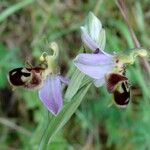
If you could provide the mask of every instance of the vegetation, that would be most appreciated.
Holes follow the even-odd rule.
[[[128,27],[119,9],[114,1],[94,0],[21,0],[0,0],[0,150],[14,149],[33,149],[68,150],[80,149],[87,150],[143,150],[150,149],[150,115],[150,95],[149,91],[150,87],[150,77],[148,72],[140,59],[136,60],[135,64],[127,66],[127,73],[131,86],[131,99],[129,105],[124,109],[119,108],[114,105],[110,106],[112,99],[112,95],[108,93],[105,86],[97,88],[92,84],[89,84],[90,79],[85,77],[77,70],[73,73],[75,69],[73,65],[72,61],[79,52],[83,51],[83,44],[81,40],[80,26],[84,24],[87,14],[91,11],[100,19],[106,31],[106,51],[110,53],[125,53],[132,50],[136,45],[133,40]],[[72,91],[79,90],[75,96],[73,92],[66,93],[65,98],[65,107],[59,115],[55,117],[47,111],[40,101],[36,90],[28,90],[23,88],[19,88],[13,91],[7,80],[7,74],[11,69],[24,66],[25,62],[28,61],[37,66],[39,58],[44,51],[49,52],[48,43],[56,42],[60,50],[60,62],[61,74],[71,78],[72,73],[76,79],[76,84],[72,83],[73,87]],[[146,0],[140,1],[126,0],[126,5],[128,10],[129,22],[142,46],[147,50],[150,46],[150,20],[150,1]],[[68,96],[73,101],[71,103],[67,101]],[[45,145],[45,140],[50,143]],[[62,91],[66,91],[65,85]],[[80,83],[82,78],[84,82]]]

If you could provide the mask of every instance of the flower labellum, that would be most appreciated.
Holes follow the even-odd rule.
[[[106,84],[107,88],[107,89],[109,92],[113,92],[114,90],[115,88],[116,90],[116,86],[121,82],[127,81],[128,79],[128,78],[122,75],[115,73],[111,73],[106,76],[107,86]]]
[[[112,93],[113,95],[115,104],[120,107],[124,107],[129,103],[130,95],[130,86],[128,82],[128,78],[126,77],[125,76],[125,68],[126,64],[133,64],[135,60],[136,56],[146,56],[148,52],[144,49],[139,49],[135,51],[133,51],[128,55],[120,55],[112,54],[114,55],[109,54],[104,51],[105,47],[106,40],[105,31],[102,27],[102,25],[100,21],[94,14],[90,12],[85,25],[81,27],[81,36],[83,43],[94,53],[85,53],[77,55],[74,61],[75,66],[82,72],[87,75],[93,79],[93,82],[96,87],[100,87],[106,83],[108,92]]]
[[[115,104],[119,107],[124,108],[126,107],[129,102],[130,98],[130,87],[128,81],[124,81],[120,83],[119,82],[116,89],[114,90],[113,95]]]
[[[39,92],[39,97],[42,102],[44,105],[52,114],[57,115],[60,111],[63,105],[62,93],[61,88],[61,82],[68,84],[69,80],[65,78],[60,75],[59,70],[58,63],[58,59],[59,51],[57,46],[56,43],[52,43],[50,46],[50,47],[53,51],[53,55],[49,55],[44,52],[41,56],[40,59],[41,65],[40,65],[37,67],[31,67],[17,68],[10,71],[8,77],[9,82],[13,87],[17,87],[21,86],[29,89],[38,88]]]
[[[108,92],[112,93],[113,95],[114,100],[115,104],[119,107],[123,107],[122,108],[126,107],[129,102],[130,98],[130,84],[128,82],[128,78],[123,75],[122,75],[115,73],[111,73],[107,75],[106,78],[107,78],[106,80],[106,84]]]
[[[9,82],[12,86],[14,88],[21,86],[22,86],[28,89],[39,88],[41,85],[42,87],[43,80],[42,82],[41,75],[43,70],[44,72],[45,68],[39,67],[25,67],[23,68],[16,68],[10,71],[8,76],[8,80]]]

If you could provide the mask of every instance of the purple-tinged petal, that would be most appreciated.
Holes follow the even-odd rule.
[[[94,61],[93,59],[93,55],[98,55],[96,54],[89,54],[87,55],[86,56],[87,59],[79,59],[80,55],[79,57],[77,56],[74,61],[74,63],[79,70],[92,78],[97,79],[99,79],[104,78],[104,77],[106,74],[111,72],[114,66],[114,64],[111,60],[110,63],[103,61],[105,62],[99,61]],[[99,58],[100,56],[103,60],[103,55],[99,55]],[[82,56],[84,56],[83,53]]]
[[[81,27],[81,37],[84,44],[90,49],[95,52],[98,48],[99,49],[99,53],[102,54],[104,54],[108,56],[112,56],[111,55],[103,51],[105,49],[101,49],[105,47],[105,39],[106,41],[105,37],[105,31],[102,30],[102,36],[104,36],[104,37],[99,40],[99,44],[102,44],[100,46],[93,40],[95,39],[92,39],[87,31],[88,30],[84,27]]]
[[[70,80],[69,79],[69,78],[64,77],[60,75],[59,76],[59,77],[61,81],[62,82],[67,85],[68,85]]]
[[[113,67],[112,65],[108,66],[110,65],[103,66],[99,67],[101,66],[90,66],[78,63],[75,63],[75,64],[79,70],[87,75],[92,78],[97,79],[103,78],[105,75],[107,73],[112,71]]]
[[[61,91],[61,84],[59,76],[53,75],[49,76],[48,76],[44,83],[43,87],[39,90],[39,97],[43,103],[44,105],[52,114],[57,115],[60,111],[62,107],[63,103]]]
[[[74,60],[74,62],[80,63],[82,64],[94,66],[105,65],[113,64],[114,63],[113,58],[113,56],[109,55],[109,56],[102,54],[79,54],[79,56],[78,54]]]
[[[96,44],[96,43],[90,36],[87,31],[85,27],[81,27],[81,36],[82,40],[86,46],[90,49],[94,51],[98,48],[99,48],[98,44]]]
[[[104,85],[105,81],[105,80],[104,76],[103,78],[94,80],[94,84],[96,87],[100,87]]]

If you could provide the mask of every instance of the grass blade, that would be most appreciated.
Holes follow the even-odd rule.
[[[5,10],[1,13],[0,14],[0,22],[4,21],[7,17],[11,15],[22,8],[23,8],[28,5],[35,1],[36,0],[26,0],[22,1],[18,3],[11,6]]]
[[[50,123],[40,143],[39,148],[41,150],[46,150],[47,146],[48,148],[48,142],[49,144],[51,140],[58,131],[63,127],[73,114],[76,110],[80,104],[82,102],[83,98],[87,92],[91,84],[87,84],[89,85],[86,85],[79,90],[77,94],[73,97],[71,101],[66,104],[60,114],[56,117],[54,117],[52,118]]]

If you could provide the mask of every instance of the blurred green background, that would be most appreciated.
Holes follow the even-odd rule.
[[[0,0],[0,150],[34,149],[30,145],[30,141],[36,141],[36,136],[34,140],[31,135],[36,132],[42,121],[46,119],[45,113],[45,109],[41,103],[37,95],[37,91],[30,91],[22,88],[12,91],[7,79],[8,71],[14,68],[23,66],[26,60],[30,61],[33,64],[37,64],[38,58],[44,50],[48,52],[47,43],[56,41],[60,49],[61,57],[60,61],[62,74],[66,75],[71,66],[72,59],[77,55],[82,44],[80,34],[80,27],[83,23],[89,11],[94,12],[100,19],[106,31],[106,36],[107,40],[106,49],[109,52],[124,52],[128,49],[134,48],[133,42],[127,27],[114,1],[106,0]],[[91,87],[79,108],[69,121],[53,140],[50,146],[49,150],[74,150],[78,149],[87,150],[150,150],[150,90],[150,82],[147,75],[139,65],[138,59],[135,64],[127,67],[127,72],[131,85],[131,102],[126,109],[120,109],[115,106],[108,107],[113,97],[107,92],[105,86],[97,89],[93,86]],[[148,49],[150,46],[150,0],[126,0],[127,6],[129,10],[129,20],[142,46]]]

